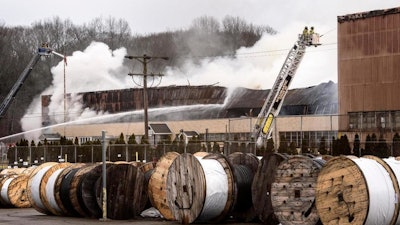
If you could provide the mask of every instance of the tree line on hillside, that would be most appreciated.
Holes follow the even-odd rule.
[[[63,20],[59,17],[33,22],[31,26],[20,26],[10,27],[0,22],[0,69],[0,80],[1,84],[0,95],[0,102],[4,99],[22,72],[41,43],[47,42],[52,49],[65,55],[71,55],[74,51],[83,50],[93,41],[106,43],[112,51],[124,46],[127,50],[128,55],[150,55],[171,57],[169,61],[159,60],[149,64],[149,71],[161,72],[166,66],[177,67],[181,66],[185,59],[189,58],[196,62],[203,57],[224,55],[234,57],[234,51],[243,46],[251,46],[259,40],[263,33],[276,34],[276,30],[266,25],[255,25],[238,17],[226,16],[221,22],[212,17],[204,16],[193,20],[190,27],[178,30],[147,34],[134,34],[126,20],[112,17],[100,17],[82,25],[77,25],[68,19]],[[61,60],[58,58],[50,58],[43,63],[38,63],[29,77],[25,82],[7,113],[5,117],[0,119],[0,136],[21,132],[20,120],[34,97],[47,88],[52,83],[51,67],[56,65]]]

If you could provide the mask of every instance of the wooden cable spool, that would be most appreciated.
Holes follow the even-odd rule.
[[[94,217],[86,206],[83,200],[82,195],[82,191],[81,186],[82,182],[85,178],[86,173],[87,173],[99,165],[88,165],[83,167],[82,167],[77,170],[72,179],[70,185],[69,196],[73,207],[76,212],[78,212],[80,216],[85,217]]]
[[[209,222],[218,222],[224,220],[231,211],[233,208],[236,201],[237,191],[235,186],[233,170],[232,166],[226,156],[223,155],[219,153],[212,153],[203,157],[203,159],[213,159],[219,162],[223,168],[226,174],[227,178],[228,186],[227,195],[227,199],[224,210],[219,214],[220,215]]]
[[[344,156],[338,156],[329,160],[319,174],[316,189],[316,204],[321,220],[323,224],[363,224],[368,214],[369,201],[367,184],[362,171],[352,159]]]
[[[29,178],[30,177],[26,174],[22,173],[15,177],[9,184],[7,193],[9,201],[14,207],[21,208],[28,208],[32,206],[27,196],[27,186]]]
[[[75,208],[71,201],[70,194],[71,185],[75,174],[83,167],[88,165],[83,165],[85,166],[67,168],[63,170],[64,171],[60,174],[58,179],[56,183],[56,189],[59,188],[59,192],[55,192],[60,194],[56,195],[56,199],[57,198],[59,197],[58,204],[61,210],[63,215],[74,216],[79,217],[77,216],[82,216],[81,215]]]
[[[14,179],[18,176],[16,175],[11,175],[9,176],[3,177],[0,183],[0,201],[2,205],[8,207],[12,207],[12,205],[8,196],[8,189],[9,185],[12,181]]]
[[[40,194],[41,186],[41,182],[42,178],[46,172],[48,170],[53,166],[57,164],[59,164],[55,162],[48,162],[42,164],[34,169],[30,174],[27,187],[27,195],[30,202],[33,208],[39,212],[45,214],[50,214],[50,213],[44,206],[41,200]]]
[[[6,168],[8,169],[3,169],[0,173],[0,175],[10,176],[13,175],[18,175],[24,172],[27,168]]]
[[[67,204],[71,205],[69,195],[69,188],[68,186],[67,193],[62,193],[61,188],[65,177],[65,181],[66,183],[69,176],[70,174],[73,178],[73,173],[70,172],[75,169],[76,172],[79,168],[84,166],[86,164],[79,163],[75,163],[70,166],[63,169],[57,177],[55,183],[54,187],[55,199],[59,208],[59,211],[54,210],[52,213],[55,215],[62,216],[78,216],[78,214],[75,210],[71,210],[71,206],[69,211],[66,206]]]
[[[149,181],[153,173],[156,166],[156,163],[154,162],[146,162],[148,163],[141,164],[139,167],[142,171],[144,174],[144,188],[141,190],[143,191],[142,196],[143,200],[141,201],[145,202],[145,204],[144,209],[152,207],[149,196],[148,188],[149,184]]]
[[[321,169],[321,164],[316,162],[311,158],[305,156],[298,155],[289,158],[281,162],[276,172],[275,180],[272,184],[271,191],[271,197],[273,210],[281,224],[301,224],[308,225],[306,224],[314,225],[320,223],[318,214],[315,205],[315,188],[317,181],[318,175]]]
[[[374,156],[366,156],[361,158],[340,156],[332,159],[325,165],[318,178],[316,197],[316,205],[322,221],[325,224],[372,224],[371,221],[378,221],[379,224],[396,224],[399,209],[398,202],[398,182],[394,170],[399,170],[400,165],[396,168],[391,168],[386,161]],[[373,210],[378,206],[380,210]]]
[[[378,157],[370,155],[364,155],[363,158],[367,158],[372,159],[376,161],[385,168],[387,172],[388,172],[393,185],[395,196],[396,194],[396,199],[395,206],[392,219],[391,220],[390,225],[394,225],[398,219],[399,215],[399,202],[400,194],[399,183],[396,177],[395,170],[397,168],[392,168],[388,163],[388,162]]]
[[[106,173],[107,179],[106,185],[107,193],[107,215],[109,219],[122,220],[134,218],[142,212],[147,201],[147,200],[142,197],[144,185],[145,184],[144,175],[141,169],[134,164],[126,162],[118,162],[120,163],[115,163],[108,168]],[[102,204],[102,177],[100,177],[96,183],[97,197],[98,201],[97,202]],[[103,205],[99,203],[99,207]]]
[[[40,187],[40,198],[45,210],[49,213],[46,214],[55,215],[60,214],[61,210],[58,205],[55,199],[55,193],[54,191],[55,183],[57,176],[61,173],[63,169],[71,166],[71,164],[69,163],[59,163],[50,167],[44,174],[41,180]]]
[[[90,213],[92,217],[99,218],[102,216],[102,210],[97,201],[96,190],[96,182],[101,178],[103,169],[103,164],[98,164],[93,167],[84,174],[82,176],[80,186],[76,187],[81,189],[82,190],[77,192],[82,194],[81,199],[82,197],[82,201],[85,206],[85,207]],[[106,169],[108,169],[114,163],[106,163]]]
[[[167,188],[169,188],[167,185],[167,177],[169,168],[173,162],[180,154],[176,152],[168,152],[162,156],[157,163],[153,173],[150,178],[148,188],[149,196],[151,204],[160,212],[165,219],[170,220],[176,220],[172,211],[167,201]]]
[[[182,222],[184,224],[188,224],[194,222],[200,214],[203,208],[206,192],[206,185],[204,172],[200,163],[196,158],[196,157],[189,153],[185,153],[176,157],[170,166],[166,178],[166,204],[172,212],[175,219]]]
[[[266,224],[275,225],[279,224],[279,221],[274,212],[272,205],[271,194],[271,190],[272,184],[275,180],[277,170],[280,163],[287,159],[287,156],[277,153],[270,153],[264,155],[262,159],[260,160],[258,168],[253,180],[252,187],[252,202],[255,207],[256,213],[261,221]]]
[[[193,155],[196,157],[202,158],[208,155],[209,154],[211,153],[207,152],[195,152]]]
[[[254,154],[248,153],[235,152],[229,155],[228,158],[233,168],[237,192],[236,201],[233,209],[231,213],[230,213],[235,219],[248,222],[254,220],[257,215],[252,203],[252,193],[251,189],[254,176],[256,173],[258,168],[259,162],[258,158]]]

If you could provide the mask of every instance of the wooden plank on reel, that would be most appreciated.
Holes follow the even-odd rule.
[[[277,153],[270,153],[264,155],[262,159],[260,160],[258,168],[253,180],[252,187],[252,201],[254,206],[257,214],[260,220],[266,224],[270,224],[272,225],[279,224],[279,221],[274,212],[272,205],[271,194],[271,190],[272,184],[275,180],[276,175],[276,171],[278,167],[281,162],[287,159],[287,156]]]
[[[71,203],[74,209],[77,212],[83,217],[94,217],[86,206],[83,200],[82,195],[82,191],[81,186],[82,182],[85,178],[86,173],[90,172],[93,169],[99,165],[87,165],[78,169],[74,175],[71,181],[70,186],[69,195]]]
[[[14,207],[21,208],[28,208],[32,206],[27,196],[27,186],[29,178],[29,176],[25,174],[22,173],[13,179],[10,183],[8,187],[8,198],[10,202]]]
[[[176,220],[181,221],[182,224],[188,224],[195,221],[202,211],[204,204],[206,192],[206,186],[204,172],[200,163],[196,158],[196,157],[189,153],[185,153],[178,156],[173,162],[169,168],[167,179],[167,202]]]
[[[145,205],[142,201],[147,199],[142,198],[144,183],[145,185],[144,175],[141,169],[134,164],[126,162],[118,162],[107,168],[107,180],[106,184],[107,194],[107,216],[111,219],[120,220],[133,219],[143,211]],[[102,177],[100,177],[96,183],[96,186],[98,203],[102,203]]]
[[[167,195],[167,177],[170,166],[173,162],[180,154],[176,152],[168,152],[162,156],[157,163],[154,171],[150,178],[148,187],[149,195],[150,200],[153,206],[162,214],[165,219],[170,220],[176,220],[173,213],[170,208],[167,201],[168,200]]]
[[[274,213],[282,224],[294,224],[315,225],[320,221],[315,205],[315,188],[321,167],[319,163],[313,161],[313,159],[305,156],[298,155],[291,157],[280,163],[276,172],[276,176],[271,188],[271,197]]]
[[[318,177],[316,189],[316,205],[320,217],[323,224],[364,224],[366,218],[368,214],[369,202],[369,193],[367,184],[363,173],[355,162],[346,156],[338,156],[329,160],[321,171]]]

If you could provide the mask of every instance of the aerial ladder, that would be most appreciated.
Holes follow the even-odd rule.
[[[16,95],[29,75],[32,70],[39,60],[40,58],[49,56],[52,54],[62,57],[65,61],[66,59],[64,55],[60,54],[49,48],[48,43],[47,45],[46,43],[41,45],[37,50],[36,54],[34,55],[30,61],[27,66],[20,75],[18,79],[15,83],[10,91],[3,101],[0,106],[0,118],[4,117],[5,114],[8,108],[14,99]]]
[[[270,138],[272,130],[272,125],[276,116],[278,115],[282,106],[285,97],[288,91],[290,83],[292,81],[298,67],[302,60],[305,53],[307,47],[312,46],[316,47],[320,45],[319,40],[320,35],[316,33],[311,34],[299,34],[298,39],[290,50],[282,67],[275,82],[270,91],[259,114],[253,129],[252,135],[252,139],[256,141],[257,148],[263,146],[264,139]]]

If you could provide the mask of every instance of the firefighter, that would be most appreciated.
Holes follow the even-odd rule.
[[[312,42],[314,31],[314,27],[311,27],[309,33],[309,37],[308,41],[311,46]]]
[[[308,28],[306,25],[303,31],[303,35],[302,33],[303,37],[303,40],[307,41],[308,39],[309,33]]]

